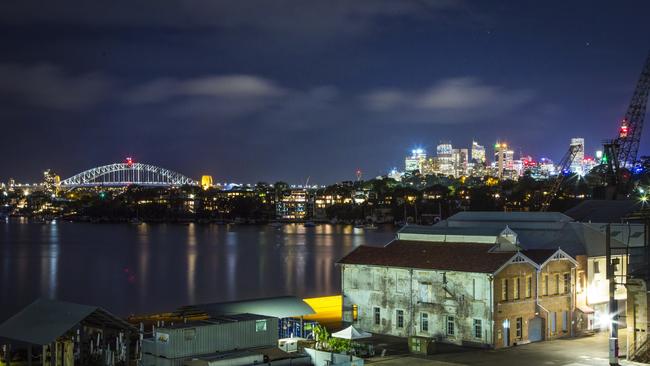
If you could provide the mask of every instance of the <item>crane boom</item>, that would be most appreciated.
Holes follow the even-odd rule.
[[[636,86],[635,90],[628,108],[622,121],[617,139],[618,149],[618,159],[620,167],[631,169],[637,161],[639,147],[646,111],[646,107],[650,90],[650,53],[649,53]]]
[[[541,206],[540,211],[545,212],[549,209],[550,204],[557,194],[560,188],[566,177],[564,173],[565,170],[568,169],[578,153],[582,150],[582,145],[577,144],[575,145],[570,145],[569,149],[562,158],[560,162],[560,170],[557,177],[553,182],[551,188],[548,192],[544,197]]]

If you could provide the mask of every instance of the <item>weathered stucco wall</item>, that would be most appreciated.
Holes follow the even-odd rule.
[[[364,330],[371,332],[405,337],[414,335],[435,338],[441,341],[457,344],[478,345],[488,345],[492,343],[491,308],[491,283],[489,274],[446,271],[418,270],[349,264],[342,266],[342,286],[344,298],[344,321],[352,323]],[[380,309],[380,324],[375,324],[375,307]],[[353,309],[356,304],[358,311],[357,321],[353,321]],[[403,324],[398,323],[398,311],[403,311]]]
[[[552,260],[538,273],[535,266],[527,262],[509,264],[493,278],[491,274],[433,270],[423,270],[348,264],[342,265],[343,320],[369,332],[405,337],[420,336],[460,345],[480,345],[500,348],[536,340],[552,339],[572,335],[571,328],[574,324],[573,303],[573,294],[575,271],[573,262],[566,260]],[[539,329],[539,336],[530,337],[529,328],[532,321],[540,325],[532,328]],[[378,308],[378,319],[374,318]],[[565,274],[568,281],[565,287]],[[519,317],[522,322],[518,328]],[[502,291],[507,284],[507,291]]]

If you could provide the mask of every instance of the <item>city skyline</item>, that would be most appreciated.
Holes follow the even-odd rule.
[[[3,4],[0,19],[5,52],[0,56],[0,109],[3,113],[3,140],[0,179],[36,180],[47,167],[66,177],[93,166],[118,161],[127,155],[199,178],[203,173],[239,181],[276,180],[330,182],[352,179],[359,167],[367,178],[402,165],[403,156],[413,145],[433,149],[441,137],[469,146],[473,137],[487,146],[496,139],[512,142],[515,153],[560,160],[569,138],[582,135],[587,142],[587,151],[597,150],[597,142],[615,137],[647,51],[643,26],[647,2],[631,1],[629,6],[611,8],[607,2],[584,1],[551,6],[530,1],[496,6],[475,1],[369,2],[307,5],[289,1],[279,10],[267,5],[252,6],[198,1],[189,8],[170,1],[154,5],[148,1],[124,15],[127,2],[91,6],[72,0],[63,4]],[[640,155],[649,153],[642,145]]]
[[[402,174],[418,170],[424,175],[429,174],[440,174],[458,177],[464,175],[477,175],[473,169],[476,158],[481,163],[487,164],[487,168],[498,163],[497,151],[505,144],[511,154],[509,159],[521,162],[525,160],[536,165],[558,162],[548,155],[534,156],[527,154],[520,147],[516,152],[507,140],[497,141],[492,149],[488,143],[487,148],[474,138],[469,146],[459,145],[454,145],[452,141],[442,139],[430,150],[419,145],[409,150],[401,168],[394,166],[388,168],[373,175],[358,167],[354,172],[354,177],[344,177],[336,181],[322,182],[314,182],[314,186],[323,186],[349,180],[370,179],[381,177],[398,177]],[[310,177],[304,182],[295,182],[280,178],[274,180],[254,179],[250,181],[238,181],[225,176],[218,176],[214,177],[207,171],[196,177],[187,177],[198,182],[207,177],[222,185],[252,185],[259,182],[271,183],[276,182],[286,182],[294,186],[305,186]],[[571,165],[571,171],[584,176],[589,170],[582,170],[583,163],[577,161],[592,162],[599,161],[598,154],[602,155],[602,150],[590,151],[584,148],[585,139],[581,137],[572,137],[568,146],[573,145],[576,139],[582,141],[583,149],[582,154]],[[13,182],[20,185],[41,184],[43,176],[39,175],[31,180],[9,175],[6,180],[0,181],[0,185]],[[44,169],[46,177],[51,171],[62,180],[94,167],[87,167],[77,172],[65,175],[59,175],[58,169],[49,167]],[[120,161],[116,160],[105,164],[99,163],[95,166],[100,166],[119,163],[134,164],[136,159],[129,155]],[[423,169],[422,164],[433,164],[432,159],[436,160],[435,164],[443,164],[442,169]],[[458,153],[462,156],[465,165],[464,170],[458,171]],[[478,175],[492,175],[488,172],[481,170]],[[523,166],[517,170],[520,177],[525,167]],[[445,154],[449,154],[448,162],[445,162]],[[148,162],[137,161],[139,163],[152,163]],[[446,147],[448,151],[440,151]],[[479,157],[474,156],[478,151]],[[445,163],[450,166],[445,168]],[[591,164],[590,169],[595,165]]]

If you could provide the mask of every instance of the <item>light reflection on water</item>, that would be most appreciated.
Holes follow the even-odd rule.
[[[296,224],[275,228],[268,226],[241,226],[146,224],[88,224],[59,222],[55,225],[30,224],[25,221],[0,222],[0,322],[38,297],[47,297],[102,306],[120,315],[168,310],[186,304],[292,294],[303,297],[333,294],[340,292],[340,274],[334,263],[359,244],[384,245],[395,235],[391,227],[370,231],[344,226],[321,225],[311,228]]]

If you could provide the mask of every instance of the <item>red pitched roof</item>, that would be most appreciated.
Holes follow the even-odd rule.
[[[346,256],[339,260],[339,264],[354,264],[423,269],[445,270],[467,272],[493,273],[514,256],[515,252],[488,252],[493,245],[474,243],[442,243],[396,240],[383,247],[359,246]]]

